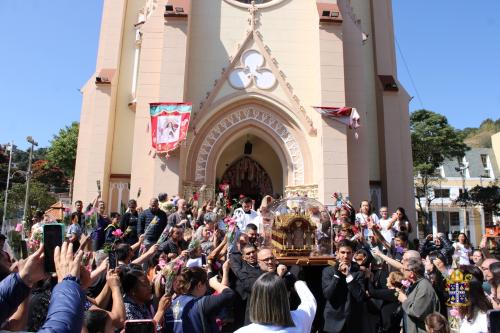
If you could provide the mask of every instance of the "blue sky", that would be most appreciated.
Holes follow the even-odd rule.
[[[4,143],[13,139],[21,148],[26,148],[25,136],[31,135],[43,146],[47,146],[51,138],[63,127],[80,118],[81,95],[78,90],[94,72],[102,6],[102,0],[71,1],[67,0],[0,0],[0,19],[3,24],[2,42],[3,46],[0,55],[0,101],[0,142]],[[401,53],[397,52],[399,79],[414,98],[409,106],[411,111],[424,107],[446,115],[450,123],[457,128],[476,127],[487,117],[500,118],[500,0],[482,0],[478,2],[459,0],[393,0],[395,32],[398,41],[416,87],[414,87],[402,60]]]

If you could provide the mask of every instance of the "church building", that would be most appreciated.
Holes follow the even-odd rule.
[[[129,198],[137,198],[140,206],[147,207],[150,198],[161,192],[188,197],[197,192],[201,200],[214,197],[222,184],[229,185],[230,196],[247,195],[257,199],[265,195],[307,195],[329,205],[334,204],[331,196],[335,192],[348,196],[356,206],[366,198],[377,206],[388,205],[391,211],[401,206],[406,208],[409,216],[414,216],[413,180],[408,106],[410,98],[397,77],[392,6],[391,0],[123,0],[104,0],[96,69],[82,89],[83,96],[73,197],[87,203],[93,201],[99,190],[110,211],[120,211]],[[167,154],[155,151],[152,145],[150,103],[191,103],[192,109],[186,139]]]

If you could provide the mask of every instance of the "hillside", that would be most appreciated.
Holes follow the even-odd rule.
[[[494,121],[488,118],[482,122],[479,128],[464,128],[462,131],[466,137],[464,141],[470,148],[491,148],[491,135],[492,135],[500,131],[500,118]]]

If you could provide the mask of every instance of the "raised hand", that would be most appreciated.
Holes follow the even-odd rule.
[[[73,243],[63,242],[62,247],[56,246],[54,254],[54,259],[58,281],[60,282],[68,275],[76,277],[80,277],[80,272],[81,260],[83,256],[83,251],[78,251],[76,256],[73,255]]]
[[[120,288],[121,284],[119,276],[117,270],[108,270],[106,277],[107,282],[110,288]]]
[[[277,268],[277,275],[281,277],[283,277],[286,273],[287,271],[287,267],[285,265],[281,264],[279,264]]]
[[[44,254],[43,243],[38,250],[31,255],[27,259],[18,261],[17,267],[19,271],[19,275],[23,281],[27,286],[31,288],[34,284],[40,280],[45,279],[46,275],[44,268]]]

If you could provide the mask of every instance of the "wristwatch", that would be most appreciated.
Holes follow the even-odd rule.
[[[75,282],[80,285],[80,279],[78,277],[68,274],[68,275],[64,277],[63,281],[66,280],[74,281]]]

